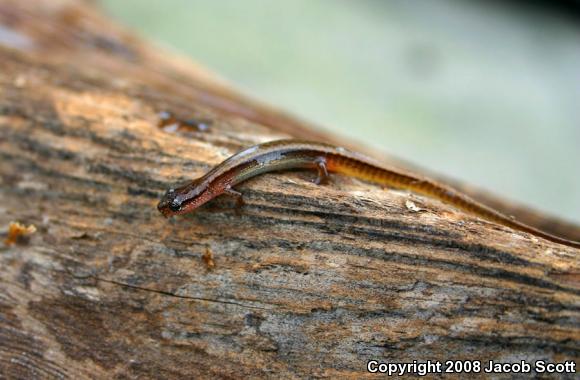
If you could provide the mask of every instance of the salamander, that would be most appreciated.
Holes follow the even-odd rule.
[[[315,184],[325,183],[329,177],[329,173],[337,173],[353,177],[385,186],[409,191],[434,198],[478,217],[564,245],[580,248],[580,242],[568,240],[542,231],[518,221],[472,199],[466,195],[448,186],[416,174],[378,164],[371,159],[355,152],[325,143],[296,140],[291,140],[280,140],[259,144],[240,151],[216,166],[203,176],[175,189],[169,189],[158,204],[158,210],[166,217],[190,212],[221,194],[228,194],[236,197],[239,205],[243,204],[242,194],[233,189],[237,184],[263,173],[293,169],[315,169],[318,174]]]

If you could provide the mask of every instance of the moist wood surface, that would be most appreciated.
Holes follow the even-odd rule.
[[[237,213],[232,200],[223,197],[201,208],[198,213],[166,220],[154,208],[166,188],[199,175],[244,146],[294,134],[298,128],[303,137],[317,137],[305,124],[241,98],[216,84],[197,68],[161,53],[106,22],[84,2],[5,1],[0,8],[2,25],[29,37],[31,44],[0,47],[0,229],[4,233],[12,221],[36,225],[37,232],[28,240],[13,246],[0,245],[0,378],[302,378],[307,377],[364,378],[367,360],[394,361],[465,359],[488,361],[578,360],[580,351],[580,272],[579,251],[471,217],[431,199],[386,189],[336,175],[328,186],[313,185],[314,172],[296,172],[264,175],[239,186],[247,204]],[[158,127],[159,111],[171,111],[180,117],[208,119],[210,130],[168,132]]]

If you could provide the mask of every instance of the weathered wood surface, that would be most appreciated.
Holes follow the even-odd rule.
[[[14,221],[36,225],[37,231],[26,244],[0,247],[0,378],[234,378],[365,377],[366,360],[397,361],[462,359],[487,360],[578,360],[580,349],[580,263],[577,251],[465,215],[432,199],[389,190],[337,176],[329,186],[319,187],[311,183],[313,173],[299,172],[262,176],[241,186],[247,205],[236,215],[229,199],[218,199],[195,214],[166,220],[154,208],[159,197],[168,186],[196,176],[243,146],[284,136],[295,122],[251,105],[221,89],[230,111],[208,85],[199,71],[181,67],[114,29],[115,36],[90,34],[103,22],[84,3],[6,2],[0,8],[1,21],[15,30],[26,30],[36,45],[0,49],[0,231]],[[171,111],[181,116],[211,119],[210,131],[169,133],[157,127],[159,111]],[[67,21],[68,36],[50,40],[43,26],[55,13]],[[47,13],[43,22],[34,15]]]

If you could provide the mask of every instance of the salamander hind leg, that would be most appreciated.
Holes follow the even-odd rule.
[[[318,176],[317,177],[314,181],[315,184],[319,185],[323,184],[327,184],[329,181],[329,176],[327,168],[326,159],[322,157],[319,157],[314,161],[318,172]]]

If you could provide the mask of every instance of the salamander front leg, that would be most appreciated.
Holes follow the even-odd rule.
[[[239,214],[242,207],[244,206],[245,202],[244,202],[242,193],[233,189],[229,187],[225,189],[224,193],[229,196],[234,197],[236,200],[236,204],[235,209],[237,214],[238,213]]]
[[[329,176],[326,163],[326,159],[322,157],[320,157],[315,160],[316,167],[318,172],[318,176],[317,177],[314,181],[315,184],[319,185],[328,183],[329,179]]]

